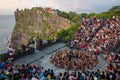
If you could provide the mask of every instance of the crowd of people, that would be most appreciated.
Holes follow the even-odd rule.
[[[107,59],[107,63],[106,68],[102,71],[101,72],[98,68],[96,71],[86,71],[88,70],[84,71],[85,70],[81,71],[73,71],[71,72],[67,71],[63,73],[58,73],[60,74],[56,75],[53,69],[44,69],[44,67],[37,66],[33,64],[23,64],[21,65],[14,62],[10,60],[8,60],[4,61],[0,60],[0,80],[120,80],[120,50],[118,54],[118,52],[114,53],[111,53]],[[88,53],[87,57],[89,55]],[[76,54],[75,56],[77,57]],[[85,53],[84,55],[86,55]],[[105,65],[104,63],[103,65]]]
[[[98,69],[95,71],[88,71],[91,70],[98,64],[98,59],[97,54],[98,54],[103,51],[107,51],[110,49],[111,49],[117,45],[120,40],[120,20],[118,17],[114,17],[104,20],[97,19],[95,16],[93,19],[83,19],[81,24],[78,28],[77,32],[73,35],[71,42],[71,47],[76,49],[70,49],[60,50],[56,52],[57,53],[51,55],[50,59],[50,63],[54,64],[56,67],[63,68],[67,71],[63,73],[59,73],[59,75],[55,74],[54,70],[52,69],[47,69],[47,70],[43,67],[30,64],[23,64],[21,65],[16,63],[10,59],[7,60],[5,61],[0,60],[0,80],[120,80],[120,48],[115,52],[108,52],[106,59],[107,63],[102,65],[106,65],[105,69],[101,71]],[[10,43],[11,42],[8,42],[9,48],[9,54],[10,58],[14,55],[13,54],[14,50],[11,48]],[[74,70],[71,72],[69,72],[69,70]],[[32,44],[31,47],[33,46]]]
[[[86,69],[87,68],[91,70],[94,68],[92,67],[94,67],[98,64],[98,60],[97,56],[91,53],[84,52],[76,49],[77,50],[74,50],[70,49],[72,50],[66,49],[64,50],[60,50],[58,51],[50,57],[50,62],[56,66],[56,67],[63,68],[67,70],[70,70],[71,69],[75,71],[80,70],[85,71]]]
[[[54,78],[54,73],[52,69],[44,70],[44,68],[42,67],[36,67],[38,66],[28,64],[24,65],[25,64],[20,65],[14,62],[12,62],[9,60],[5,61],[4,63],[4,61],[0,61],[0,80],[47,80],[53,78]]]
[[[79,49],[91,51],[97,53],[101,52],[102,51],[107,51],[111,49],[116,46],[116,45],[120,39],[120,19],[118,17],[113,16],[113,17],[108,19],[102,20],[104,19],[98,19],[95,17],[92,19],[84,19],[82,20],[82,24],[79,26],[77,31],[73,36],[71,42],[71,47],[74,47]]]
[[[102,20],[98,19],[95,17],[92,19],[83,19],[81,24],[78,28],[76,32],[73,36],[71,42],[71,47],[74,47],[80,49],[86,49],[87,48],[87,44],[94,36],[97,32],[101,26],[102,22]]]
[[[50,57],[50,62],[56,66],[56,67],[63,68],[67,70],[71,69],[75,71],[78,71],[79,69],[83,71],[86,69],[84,68],[93,69],[93,67],[97,65],[98,61],[96,54],[98,55],[99,53],[103,52],[108,52],[108,53],[106,59],[107,57],[107,63],[105,69],[102,73],[109,75],[111,77],[111,80],[113,80],[115,79],[115,76],[119,76],[120,70],[120,48],[118,52],[114,52],[110,53],[109,50],[115,47],[119,44],[120,40],[120,19],[117,17],[114,16],[111,18],[103,20],[98,19],[95,17],[92,19],[83,19],[81,24],[78,28],[77,32],[73,35],[70,46],[72,50],[67,50],[59,51],[54,54]],[[110,79],[106,79],[109,80],[110,80]]]
[[[118,17],[114,17],[106,20],[104,20],[102,27],[96,34],[90,44],[91,45],[89,46],[94,45],[95,48],[100,50],[98,51],[102,50],[101,49],[106,51],[110,49],[115,47],[118,43],[120,39],[120,19]]]

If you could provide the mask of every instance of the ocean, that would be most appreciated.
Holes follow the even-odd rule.
[[[11,36],[15,23],[15,17],[12,15],[0,15],[0,54],[5,53],[8,51],[7,40],[7,36],[10,40]]]

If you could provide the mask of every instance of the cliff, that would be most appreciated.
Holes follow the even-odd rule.
[[[31,9],[27,9],[19,11],[18,9],[15,11],[15,15],[16,23],[13,31],[12,34],[11,40],[13,48],[14,47],[18,47],[16,48],[20,47],[21,44],[27,44],[30,38],[33,37],[38,38],[38,37],[42,39],[53,39],[57,38],[58,35],[55,33],[59,32],[60,29],[66,29],[70,27],[71,26],[71,22],[70,24],[67,20],[56,15],[54,11],[50,12],[49,12],[42,8],[33,8]]]

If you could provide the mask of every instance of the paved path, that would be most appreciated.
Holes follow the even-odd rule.
[[[57,50],[63,47],[65,47],[65,44],[63,43],[58,43],[54,44],[51,46],[44,49],[40,51],[36,51],[36,53],[31,55],[26,56],[16,60],[14,61],[20,64],[29,64],[27,63],[31,64],[37,61],[47,55],[51,55],[49,54],[52,53]]]
[[[45,68],[45,69],[49,69],[49,68],[54,70],[55,74],[57,74],[57,75],[61,72],[62,73],[66,71],[66,70],[55,67],[54,65],[49,62],[49,59],[51,55],[50,53],[49,55],[47,55],[43,57],[37,61],[32,64],[37,64],[37,66],[41,66]],[[99,61],[96,67],[95,66],[93,70],[88,70],[91,71],[96,71],[98,69],[102,71],[102,69],[103,71],[106,65],[106,60],[104,59],[102,58],[104,57],[98,56],[98,59]],[[64,47],[59,50],[62,50],[66,48],[68,47]],[[70,73],[72,70],[69,70]],[[56,54],[54,53],[56,52],[52,53],[52,54]],[[79,71],[80,71],[80,70],[79,69]]]
[[[54,52],[61,49],[62,50],[66,48],[69,48],[67,47],[66,47],[64,43],[58,43],[56,44],[55,44],[47,48],[37,52],[35,54],[29,55],[25,57],[19,59],[14,62],[16,62],[20,64],[28,64],[26,63],[35,64],[37,66],[41,66],[45,68],[46,69],[50,69],[48,68],[55,70],[53,71],[57,74],[60,72],[65,72],[65,70],[63,69],[58,68],[53,65],[49,62],[49,59],[51,55],[52,54],[56,53]],[[103,70],[105,68],[106,62],[103,58],[104,57],[98,56],[98,58],[99,62],[97,66],[93,68],[95,69],[91,70],[94,71],[97,69]]]

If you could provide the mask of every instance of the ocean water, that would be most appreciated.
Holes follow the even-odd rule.
[[[7,52],[8,48],[7,43],[7,36],[10,40],[11,36],[15,23],[15,17],[12,15],[0,15],[0,54]]]

